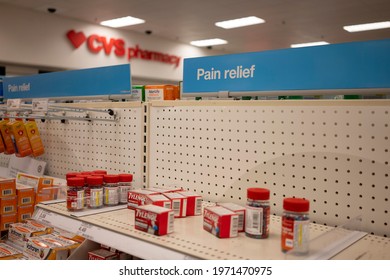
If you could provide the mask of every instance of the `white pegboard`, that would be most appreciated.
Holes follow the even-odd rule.
[[[47,169],[45,174],[60,178],[64,178],[67,172],[76,171],[85,171],[99,169],[103,169],[113,174],[124,173],[132,173],[135,187],[142,187],[143,183],[143,151],[144,147],[143,138],[143,117],[142,106],[140,102],[113,103],[102,103],[98,102],[93,103],[64,104],[62,105],[88,108],[113,109],[117,116],[117,122],[109,122],[96,120],[92,121],[67,120],[66,123],[61,123],[61,120],[47,120],[44,122],[37,120],[40,133],[45,149],[44,155],[38,158],[47,162]],[[91,118],[106,119],[114,119],[107,113],[94,112],[92,110],[89,114]],[[66,112],[66,116],[83,116],[83,114],[71,112]],[[3,154],[2,158],[6,161],[7,156]]]
[[[158,102],[152,103],[149,112],[149,185],[154,186],[179,185],[203,195],[204,199],[211,201],[230,201],[245,205],[246,199],[246,188],[251,187],[265,187],[271,190],[272,213],[279,215],[282,213],[282,202],[284,197],[305,197],[311,201],[310,215],[313,222],[333,226],[342,225],[359,215],[363,216],[362,230],[378,235],[390,236],[390,202],[389,178],[390,120],[390,101],[341,100],[327,101],[323,100],[315,101],[276,101],[240,101]]]

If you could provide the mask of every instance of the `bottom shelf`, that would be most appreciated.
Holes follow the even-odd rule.
[[[231,259],[251,260],[262,259],[278,260],[289,259],[294,259],[293,255],[283,253],[280,248],[280,217],[271,215],[270,234],[268,239],[254,239],[247,237],[241,232],[238,238],[220,239],[203,230],[203,216],[198,216],[175,219],[174,233],[164,236],[155,236],[134,229],[134,211],[128,209],[112,210],[107,207],[106,212],[76,217],[66,210],[65,202],[47,205],[39,204],[33,218],[75,233],[93,241],[112,247],[117,248],[124,252],[134,255],[142,259]],[[365,235],[354,231],[356,238],[348,238],[348,243],[338,244],[336,249],[332,246],[321,248],[320,252],[314,252],[319,256],[327,256],[327,258],[346,259],[354,259],[361,255],[360,250],[350,250],[362,241],[357,241]],[[310,239],[314,240],[334,230],[334,228],[316,224],[310,224]],[[383,258],[390,258],[387,254]],[[347,247],[346,252],[342,251]]]

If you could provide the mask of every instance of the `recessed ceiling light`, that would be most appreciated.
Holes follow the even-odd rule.
[[[99,24],[106,26],[112,27],[115,28],[132,25],[141,24],[145,22],[145,20],[129,16],[124,17],[103,21]]]
[[[247,26],[251,25],[260,24],[265,22],[266,21],[262,19],[254,16],[249,16],[251,17],[246,17],[242,18],[229,20],[220,22],[216,22],[215,25],[222,28],[229,29]]]
[[[217,45],[227,44],[228,42],[225,40],[217,38],[212,39],[200,40],[195,41],[191,41],[190,44],[196,46],[201,47]]]
[[[344,26],[343,29],[349,32],[356,32],[374,30],[379,29],[390,28],[390,21],[383,21],[385,22],[368,23],[364,24],[352,25],[348,26]]]
[[[295,48],[306,47],[315,46],[326,45],[330,43],[323,41],[319,41],[317,42],[311,42],[307,43],[293,44],[292,43],[291,48]]]

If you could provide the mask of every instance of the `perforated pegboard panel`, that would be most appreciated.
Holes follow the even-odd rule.
[[[67,106],[73,106],[90,108],[113,109],[118,116],[118,122],[108,122],[96,120],[90,122],[86,121],[69,120],[62,124],[60,120],[47,120],[44,122],[37,120],[41,137],[43,141],[45,149],[45,153],[40,159],[45,160],[47,164],[46,174],[64,179],[66,173],[72,171],[84,171],[98,169],[104,169],[113,174],[122,173],[132,173],[135,187],[142,187],[143,181],[143,151],[144,147],[143,140],[143,117],[142,106],[140,102],[113,103],[102,103],[94,103],[64,104]],[[92,112],[89,113],[91,118],[106,119],[113,119],[108,113]],[[70,112],[66,112],[66,116],[79,116],[84,114]]]
[[[157,186],[179,185],[203,195],[204,199],[211,201],[230,201],[245,205],[246,199],[246,188],[251,187],[265,187],[270,189],[272,210],[274,214],[281,215],[283,198],[292,196],[308,198],[311,202],[310,219],[316,223],[333,226],[342,225],[358,215],[363,215],[362,230],[378,235],[390,236],[389,167],[390,101],[339,100],[329,101],[293,101],[219,101],[152,103],[150,110],[149,184]]]

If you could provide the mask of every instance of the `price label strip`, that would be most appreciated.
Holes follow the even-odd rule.
[[[55,227],[53,226],[72,232],[78,232],[78,230],[82,224],[82,222],[66,216],[52,212],[42,208],[38,207],[34,214],[33,218],[46,224]]]

